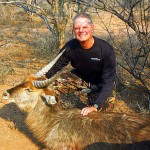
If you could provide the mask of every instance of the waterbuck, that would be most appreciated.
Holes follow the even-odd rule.
[[[81,110],[77,108],[64,108],[61,102],[60,98],[55,92],[53,88],[46,87],[53,82],[53,78],[49,79],[45,81],[36,81],[32,77],[25,81],[25,82],[10,89],[3,93],[3,98],[8,102],[14,102],[18,105],[21,110],[28,112],[28,115],[26,119],[26,123],[29,128],[35,137],[41,142],[45,145],[46,149],[53,150],[117,150],[124,150],[128,149],[139,150],[150,150],[150,117],[148,116],[137,114],[131,114],[108,112],[92,112],[86,116],[81,115]]]

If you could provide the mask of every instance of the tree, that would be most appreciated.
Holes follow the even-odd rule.
[[[65,35],[66,31],[66,27],[68,22],[72,16],[73,12],[73,7],[71,1],[72,0],[48,0],[44,1],[40,0],[32,0],[8,1],[9,0],[1,2],[0,3],[3,4],[8,4],[15,5],[22,8],[27,12],[31,14],[36,14],[42,19],[45,21],[47,27],[52,34],[54,38],[56,46],[56,48],[61,48],[64,44],[66,41],[66,37]]]

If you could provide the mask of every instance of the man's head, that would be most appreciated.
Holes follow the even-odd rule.
[[[81,42],[88,41],[92,36],[94,29],[94,25],[91,18],[88,14],[84,13],[80,13],[76,15],[73,20],[73,31],[76,38],[78,40]]]

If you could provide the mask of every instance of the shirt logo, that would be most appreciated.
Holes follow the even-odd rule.
[[[97,61],[101,61],[100,60],[99,58],[91,58],[91,60]]]

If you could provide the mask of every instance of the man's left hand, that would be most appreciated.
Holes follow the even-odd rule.
[[[97,112],[98,110],[94,107],[86,107],[81,110],[81,114],[84,116],[90,113],[91,112]]]

